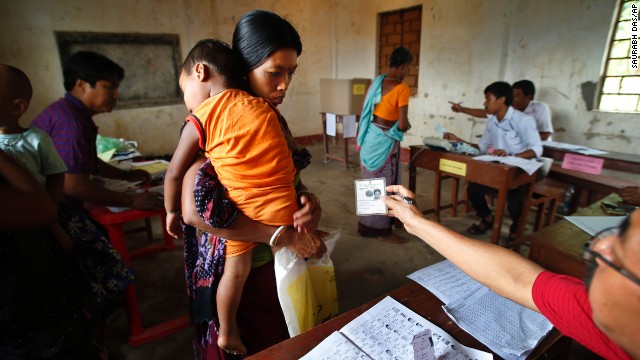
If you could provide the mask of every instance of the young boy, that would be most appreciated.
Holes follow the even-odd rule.
[[[26,129],[20,126],[19,119],[27,110],[32,96],[32,86],[26,74],[16,67],[0,63],[0,148],[12,156],[27,169],[46,189],[55,204],[62,201],[63,194],[64,174],[67,168],[54,147],[50,137],[39,129],[34,127]],[[52,223],[48,227],[66,253],[70,253],[73,247],[72,241],[57,221]]]
[[[294,187],[295,169],[289,149],[275,110],[267,101],[252,96],[240,90],[231,88],[238,83],[239,75],[238,62],[229,46],[223,42],[207,39],[197,43],[189,53],[183,65],[179,82],[184,95],[184,101],[191,114],[187,119],[180,140],[165,176],[165,205],[167,212],[167,231],[175,237],[182,233],[179,215],[182,179],[199,149],[203,149],[214,167],[220,182],[228,191],[227,195],[246,216],[266,224],[281,226],[271,241],[272,246],[277,245],[277,235],[293,222],[293,215],[298,209]],[[220,324],[218,346],[228,352],[242,355],[247,351],[240,338],[235,318],[245,281],[250,270],[252,250],[257,243],[227,240],[225,268],[216,293],[217,310]],[[321,237],[317,232],[305,235]]]

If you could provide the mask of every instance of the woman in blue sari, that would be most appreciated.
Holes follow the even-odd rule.
[[[400,144],[403,139],[403,134],[411,127],[407,116],[410,88],[402,82],[409,72],[413,57],[406,47],[398,47],[391,54],[389,60],[389,72],[376,78],[370,86],[363,106],[358,133],[357,142],[360,148],[361,168],[361,179],[385,177],[387,185],[401,184],[400,171]],[[381,240],[394,243],[402,243],[406,241],[392,232],[392,224],[395,219],[383,215],[359,216],[358,231],[363,236],[376,236]]]

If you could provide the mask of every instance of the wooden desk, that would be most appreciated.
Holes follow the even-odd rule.
[[[176,250],[174,240],[166,231],[166,213],[162,210],[143,210],[131,209],[120,212],[113,212],[103,206],[94,207],[89,205],[88,210],[91,217],[106,228],[111,243],[123,258],[127,266],[131,267],[131,259],[162,251]],[[125,302],[130,331],[129,344],[134,346],[149,342],[189,327],[189,317],[185,315],[148,328],[143,328],[140,315],[135,283],[131,283],[125,290]],[[159,244],[154,244],[129,252],[125,240],[124,224],[136,220],[148,219],[157,216],[161,217],[163,233],[163,242]]]
[[[533,190],[533,184],[537,177],[535,173],[531,175],[516,167],[496,163],[473,160],[471,156],[447,152],[434,151],[424,146],[410,146],[409,183],[409,189],[416,193],[416,168],[421,167],[435,172],[434,191],[434,219],[439,221],[441,187],[440,187],[441,179],[445,176],[461,179],[481,184],[499,190],[495,208],[495,215],[491,239],[493,244],[498,244],[499,240],[502,222],[504,216],[508,190],[524,185],[528,185],[528,190],[524,199],[530,198]],[[443,169],[442,160],[452,161],[467,167],[464,175],[456,174]],[[526,221],[527,211],[522,211],[516,234],[517,239],[521,238]]]
[[[446,314],[442,308],[443,303],[434,295],[420,285],[413,281],[409,281],[408,283],[380,297],[324,323],[302,334],[282,342],[248,358],[253,360],[270,359],[286,360],[291,359],[298,359],[310,351],[333,332],[338,330],[348,323],[373,306],[388,295],[422,316],[445,331],[463,345],[492,353],[496,358],[500,358],[476,339],[457,326]],[[567,359],[571,340],[567,338],[562,338],[560,333],[554,328],[549,335],[543,340],[528,358],[533,359],[541,358],[550,359],[556,358],[561,359]]]
[[[330,135],[327,135],[326,130],[326,112],[321,112],[322,120],[323,128],[322,126],[323,131],[324,157],[324,161],[325,163],[330,161],[330,159],[336,160],[344,162],[345,168],[349,169],[349,138],[345,138],[336,130],[336,135],[335,139],[341,136],[343,143],[343,155],[339,156],[333,155],[329,153],[329,146],[328,139]],[[336,115],[336,124],[343,124],[344,116],[346,115]],[[360,122],[359,121],[359,115],[356,115],[356,123]]]
[[[586,155],[562,149],[555,148],[544,144],[543,156],[552,158],[557,161],[563,161],[565,154],[568,153],[584,156],[588,156],[605,159],[604,160],[603,168],[608,169],[640,174],[640,155],[636,154],[632,154],[615,152],[608,152],[607,154],[595,155]]]
[[[567,220],[563,219],[528,236],[527,238],[530,242],[530,249],[529,258],[542,266],[548,270],[582,279],[585,277],[588,263],[582,257],[584,250],[583,246],[592,236]],[[607,216],[602,209],[600,205],[602,201],[616,202],[621,200],[619,196],[615,194],[611,194],[603,199],[580,210],[575,214],[581,216]]]
[[[583,195],[586,194],[588,205],[598,200],[597,194],[609,194],[627,186],[640,186],[640,184],[626,180],[604,175],[595,175],[567,169],[563,169],[560,164],[553,164],[547,177],[575,186],[575,193],[570,203],[569,210],[569,214],[574,213],[578,208]]]

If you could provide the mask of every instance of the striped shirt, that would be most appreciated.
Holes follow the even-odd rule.
[[[67,93],[64,97],[45,108],[35,119],[32,125],[39,128],[50,136],[56,149],[68,168],[68,173],[75,174],[97,174],[97,160],[96,141],[98,129],[93,120],[90,112],[78,99]]]
[[[574,339],[595,353],[607,359],[632,359],[629,355],[603,333],[594,323],[592,317],[592,310],[588,296],[588,291],[584,283],[578,279],[569,276],[556,274],[548,271],[542,271],[535,280],[532,291],[533,300],[539,311],[564,335]]]

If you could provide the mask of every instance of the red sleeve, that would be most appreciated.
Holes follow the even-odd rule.
[[[199,137],[199,147],[204,150],[206,150],[206,135],[204,132],[203,126],[201,122],[198,117],[196,117],[193,113],[186,118],[186,122],[192,122],[195,127],[197,130]]]
[[[588,297],[588,291],[585,285],[581,280],[569,276],[556,274],[545,270],[535,279],[532,291],[532,296],[535,304],[540,312],[564,335],[572,338],[599,355],[607,359],[632,359],[629,355],[604,334],[594,323],[592,317],[592,311]]]

